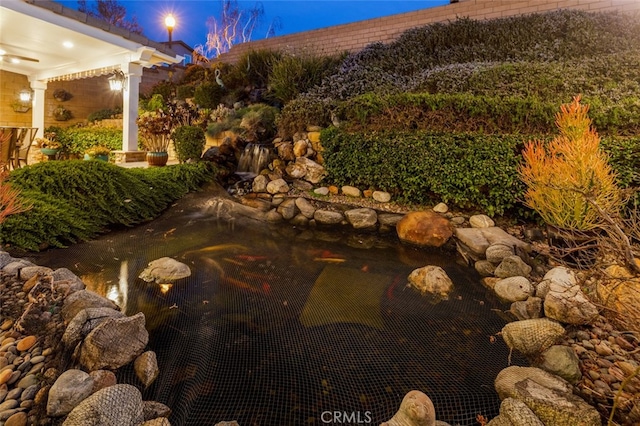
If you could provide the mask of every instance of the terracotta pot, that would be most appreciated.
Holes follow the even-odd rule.
[[[147,163],[148,161],[149,166],[164,166],[167,164],[168,158],[168,153],[166,152],[147,152],[146,157]]]

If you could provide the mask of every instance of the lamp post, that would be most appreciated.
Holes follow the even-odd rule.
[[[174,29],[176,23],[175,19],[172,14],[170,14],[165,17],[165,24],[167,28],[169,37],[168,40],[168,44],[169,48],[172,48],[172,35],[173,27]]]

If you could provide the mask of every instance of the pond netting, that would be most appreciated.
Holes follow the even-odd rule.
[[[43,253],[37,263],[73,269],[92,289],[117,301],[129,315],[143,311],[150,336],[148,348],[156,353],[161,374],[146,390],[129,366],[118,372],[119,382],[134,385],[143,392],[143,399],[162,402],[171,408],[171,425],[208,425],[235,420],[241,425],[269,425],[379,424],[393,417],[406,393],[415,389],[426,393],[434,403],[437,419],[456,425],[475,425],[478,414],[488,419],[498,415],[500,402],[493,385],[497,373],[508,365],[509,352],[501,337],[494,336],[506,324],[498,312],[507,309],[481,283],[474,269],[458,264],[454,252],[427,252],[371,235],[314,238],[311,233],[280,225],[274,229],[262,224],[233,226],[200,219],[181,209],[182,215],[170,215],[138,229],[114,233],[66,250]],[[454,283],[453,293],[445,300],[430,298],[405,285],[411,270],[429,264],[442,266]],[[193,275],[169,285],[150,284],[136,278],[149,261],[166,255],[189,265]],[[524,365],[525,361],[513,355],[511,364]]]

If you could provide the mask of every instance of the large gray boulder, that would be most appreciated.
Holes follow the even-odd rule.
[[[523,402],[513,398],[507,398],[502,401],[500,408],[500,415],[505,417],[512,425],[523,426],[544,426],[544,425],[531,409]]]
[[[90,371],[105,369],[115,370],[129,363],[142,353],[148,342],[149,335],[145,327],[145,318],[143,312],[130,317],[116,318],[108,318],[90,332],[85,339],[80,351],[80,363]]]
[[[108,318],[113,317],[118,318],[126,316],[123,312],[106,307],[99,307],[97,308],[86,308],[77,313],[67,326],[63,335],[62,340],[65,345],[68,349],[72,349],[86,337],[95,327]]]
[[[276,210],[285,220],[289,220],[296,216],[298,209],[296,205],[296,200],[292,198],[288,198],[283,201],[277,208]]]
[[[332,211],[319,209],[314,212],[314,219],[318,224],[327,225],[332,225],[341,223],[344,219],[343,213]]]
[[[457,240],[458,250],[464,257],[475,261],[485,259],[486,250],[491,246],[495,244],[501,244],[528,252],[532,251],[530,245],[514,237],[499,227],[488,227],[486,228],[455,228],[454,233]]]
[[[515,384],[515,389],[516,393],[515,398],[525,403],[545,425],[564,426],[601,426],[600,416],[597,410],[578,397],[569,392],[564,393],[544,386],[531,379],[526,379]]]
[[[84,400],[77,406],[71,412],[63,424],[63,426],[136,426],[143,423],[143,403],[141,393],[136,387],[126,384],[117,384],[98,391]]]
[[[377,223],[377,215],[375,210],[367,208],[359,208],[345,211],[345,216],[348,222],[356,229],[364,229],[374,227]]]
[[[485,254],[486,260],[497,265],[501,263],[504,258],[515,255],[513,247],[505,244],[497,243],[493,244],[487,248]]]
[[[169,257],[163,257],[158,259],[151,261],[145,269],[140,273],[139,278],[147,282],[167,283],[191,276],[191,271],[188,265]]]
[[[525,277],[529,275],[532,269],[531,266],[527,265],[519,256],[512,255],[504,258],[501,262],[496,268],[494,272],[494,276],[501,278],[505,278],[517,276],[521,276]]]
[[[532,380],[547,388],[555,390],[561,393],[572,393],[572,388],[571,384],[561,378],[536,367],[530,367],[510,366],[500,371],[496,377],[494,383],[496,391],[501,400],[511,397],[515,398],[517,394],[515,387],[516,383],[520,382],[526,379]]]
[[[309,219],[313,219],[316,208],[306,199],[302,197],[298,197],[295,201],[295,203],[297,207],[304,216]]]
[[[532,355],[540,353],[555,344],[558,339],[564,335],[565,330],[558,322],[545,318],[539,318],[512,322],[505,325],[502,330],[502,337],[510,349],[516,350],[525,355]]]
[[[72,411],[77,405],[91,394],[93,386],[93,380],[91,376],[83,371],[75,369],[71,369],[62,373],[57,379],[51,387],[49,391],[46,410],[48,415],[54,417],[64,416]]]
[[[51,273],[54,282],[61,281],[65,281],[69,284],[71,292],[75,292],[81,290],[85,290],[86,286],[82,280],[70,270],[66,268],[58,268]]]
[[[96,293],[85,290],[80,290],[71,294],[65,298],[61,311],[61,315],[66,323],[73,319],[77,313],[84,309],[89,308],[105,307],[117,310],[121,309],[112,301]]]
[[[313,184],[318,184],[327,174],[327,173],[324,167],[316,162],[306,157],[298,157],[295,162],[297,165],[301,165],[306,171],[304,179]]]
[[[578,357],[572,348],[561,345],[554,345],[541,354],[537,365],[541,368],[564,379],[573,384],[577,383],[582,378],[582,374],[580,368],[580,362]]]
[[[558,283],[554,281],[550,281],[549,286],[549,290],[544,300],[544,311],[546,316],[559,321],[563,323],[577,325],[590,324],[599,314],[597,307],[591,302],[582,291],[579,285],[575,285],[571,287],[565,287],[564,283]]]
[[[522,301],[527,299],[534,294],[535,289],[529,280],[522,276],[510,276],[512,277],[502,279],[497,282],[494,287],[494,290],[501,299],[511,302]]]
[[[513,302],[510,307],[509,312],[515,316],[518,320],[535,319],[541,317],[542,309],[542,299],[538,297],[530,297],[525,300]]]
[[[156,354],[152,351],[146,351],[137,357],[134,362],[134,370],[138,378],[143,384],[145,388],[152,384],[159,375],[159,371]]]

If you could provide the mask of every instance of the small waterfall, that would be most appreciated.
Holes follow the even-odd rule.
[[[245,148],[240,157],[237,172],[249,172],[257,174],[269,164],[273,153],[273,149],[272,145],[256,144],[249,143]]]

